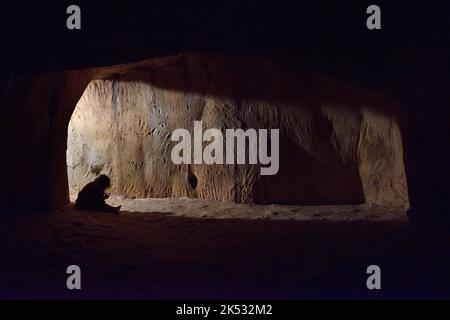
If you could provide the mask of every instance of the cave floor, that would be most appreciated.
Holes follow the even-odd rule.
[[[69,208],[57,212],[21,215],[6,215],[0,219],[0,298],[19,298],[100,299],[104,298],[189,299],[217,299],[350,298],[450,298],[450,237],[413,232],[409,227],[404,210],[362,206],[320,206],[316,207],[240,205],[199,200],[140,199],[132,200],[115,198],[110,203],[123,203],[123,211],[120,215],[75,211]],[[66,268],[70,265],[79,265],[82,272],[82,288],[79,292],[66,290]],[[366,287],[366,268],[373,263],[381,267],[381,291],[369,291]]]

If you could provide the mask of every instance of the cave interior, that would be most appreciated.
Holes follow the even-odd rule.
[[[28,11],[1,19],[8,47],[0,66],[0,134],[4,151],[0,159],[4,180],[0,187],[3,269],[1,297],[64,297],[70,294],[57,287],[56,272],[75,258],[93,267],[87,272],[94,289],[79,295],[92,298],[117,297],[194,298],[210,296],[222,298],[371,297],[359,286],[359,279],[346,276],[373,262],[384,265],[393,284],[381,297],[446,296],[449,238],[436,235],[447,234],[450,226],[450,182],[449,107],[448,36],[442,10],[390,5],[384,21],[386,28],[372,34],[360,26],[363,4],[345,10],[336,4],[307,4],[299,11],[288,7],[259,5],[257,15],[252,4],[231,3],[220,5],[181,5],[173,8],[160,2],[152,9],[138,2],[116,4],[84,3],[83,28],[78,33],[58,27],[66,16],[41,20],[41,16],[58,17],[65,4],[49,6],[31,5]],[[280,169],[274,176],[260,176],[259,165],[175,165],[171,160],[171,132],[180,127],[192,132],[194,121],[202,121],[205,128],[280,129]],[[76,212],[71,205],[80,189],[101,172],[111,176],[111,202],[125,205],[120,217]],[[404,13],[431,22],[432,28],[401,24],[394,17]],[[423,272],[437,275],[425,281],[419,275]],[[248,243],[241,248],[245,257],[236,253],[241,243]],[[9,13],[21,11],[12,3]],[[145,270],[150,263],[154,268],[150,275]],[[401,266],[414,264],[403,274]],[[218,287],[211,284],[212,279],[220,278]],[[120,281],[115,269],[125,275]],[[328,252],[329,256],[318,255],[318,251]],[[92,248],[85,244],[91,238]]]

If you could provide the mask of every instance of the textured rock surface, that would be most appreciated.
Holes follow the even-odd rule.
[[[61,72],[37,75],[26,75],[12,79],[0,84],[0,134],[3,150],[0,159],[0,166],[2,170],[2,178],[4,182],[0,184],[0,201],[2,205],[1,212],[17,211],[46,210],[64,205],[68,202],[67,179],[67,171],[65,167],[65,162],[67,139],[67,128],[74,106],[81,96],[90,79],[88,72]]]
[[[109,174],[113,181],[113,193],[130,197],[178,197],[185,196],[238,202],[316,204],[365,202],[395,206],[407,206],[408,202],[400,133],[392,114],[397,106],[372,92],[313,75],[279,61],[216,56],[182,55],[113,72],[109,70],[105,79],[92,81],[79,102],[70,122],[67,156],[70,188],[74,193],[100,172]],[[170,141],[171,132],[178,128],[186,128],[192,132],[194,120],[202,120],[205,128],[256,128],[280,128],[280,172],[275,176],[260,176],[258,166],[242,165],[172,165],[170,153],[174,143]],[[195,189],[188,182],[188,175],[195,175],[198,181]]]

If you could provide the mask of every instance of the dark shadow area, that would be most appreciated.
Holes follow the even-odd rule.
[[[156,57],[152,60],[144,59],[139,62],[121,67],[112,67],[108,79],[115,81],[137,83],[146,83],[155,87],[177,92],[184,92],[193,95],[221,97],[239,101],[244,105],[253,101],[262,101],[276,105],[292,105],[292,109],[299,108],[298,101],[308,102],[311,108],[318,109],[325,99],[332,101],[343,110],[354,110],[360,108],[363,101],[374,112],[396,117],[403,116],[398,108],[397,101],[393,99],[395,92],[376,86],[366,86],[350,80],[325,73],[321,73],[303,60],[285,53],[268,54],[264,53],[230,53],[204,54],[200,53]]]
[[[357,298],[368,299],[391,298],[449,298],[450,239],[426,234],[413,234],[404,220],[379,222],[361,221],[329,221],[221,220],[184,218],[165,213],[138,213],[124,212],[119,216],[68,211],[63,213],[8,217],[2,217],[0,237],[0,274],[1,298],[122,298],[185,299],[252,298],[267,299],[296,298]],[[82,269],[82,291],[72,292],[65,289],[66,267],[77,263]],[[382,272],[382,290],[375,292],[366,289],[366,267],[372,264],[380,265]]]
[[[288,134],[285,134],[284,139],[280,143],[280,158],[284,162],[277,175],[261,177],[254,187],[254,202],[260,204],[272,204],[272,203],[293,205],[297,204],[302,205],[353,204],[360,204],[365,202],[363,189],[357,163],[342,163],[333,151],[331,145],[324,145],[330,149],[325,151],[327,155],[326,163],[322,163],[308,153],[298,147],[289,138]]]

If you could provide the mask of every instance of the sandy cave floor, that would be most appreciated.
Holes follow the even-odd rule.
[[[112,198],[110,204],[121,203],[123,212],[119,215],[75,211],[71,208],[45,214],[7,215],[0,219],[0,298],[112,298],[183,299],[253,298],[266,299],[299,298],[450,298],[450,237],[412,232],[408,224],[404,210],[362,206],[269,206],[222,203],[206,200],[178,199],[128,199]],[[382,290],[375,292],[366,289],[366,267],[372,264],[378,264],[382,270]],[[66,267],[73,264],[80,265],[82,272],[82,291],[68,291],[66,287]]]

